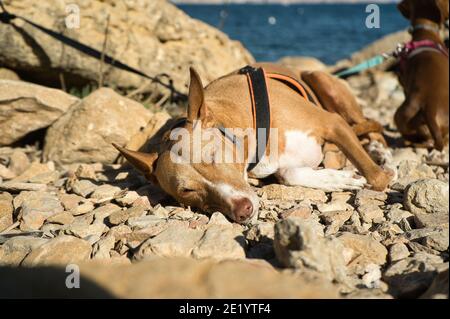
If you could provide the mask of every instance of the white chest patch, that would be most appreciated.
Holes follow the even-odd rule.
[[[280,169],[296,167],[309,167],[314,168],[319,166],[323,159],[322,147],[316,140],[316,139],[301,131],[287,131],[285,134],[285,147],[284,152],[280,154],[279,163],[279,167]]]
[[[308,167],[315,168],[319,166],[323,159],[322,147],[315,139],[304,132],[300,131],[287,131],[285,134],[285,148],[283,152],[278,154],[278,157],[274,159],[265,156],[251,172],[256,178],[264,178],[276,172],[280,169]]]

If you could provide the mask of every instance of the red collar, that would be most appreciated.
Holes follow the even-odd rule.
[[[430,40],[421,40],[419,41],[411,41],[406,43],[398,49],[393,55],[401,60],[405,60],[419,53],[421,53],[416,50],[423,49],[419,51],[430,51],[428,50],[436,51],[441,53],[448,58],[449,54],[447,48],[440,44]]]

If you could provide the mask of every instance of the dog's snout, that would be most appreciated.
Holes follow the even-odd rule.
[[[253,205],[251,201],[247,198],[243,197],[243,198],[232,199],[233,205],[233,214],[237,222],[244,222],[246,221],[252,216],[253,212]]]

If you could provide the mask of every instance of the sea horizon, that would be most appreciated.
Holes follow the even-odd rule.
[[[168,0],[175,4],[188,4],[211,5],[220,5],[237,4],[252,5],[250,4],[259,5],[273,4],[288,5],[294,5],[303,4],[307,5],[322,4],[394,4],[400,2],[399,0]]]

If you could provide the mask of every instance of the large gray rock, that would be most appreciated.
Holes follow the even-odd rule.
[[[223,33],[201,22],[194,20],[165,0],[135,1],[112,0],[108,1],[85,1],[53,0],[37,2],[32,0],[7,0],[4,5],[13,13],[24,16],[33,21],[101,51],[104,43],[107,17],[110,19],[107,44],[105,53],[121,61],[150,75],[169,74],[174,81],[174,85],[180,90],[187,91],[188,71],[189,66],[195,66],[206,83],[216,78],[253,61],[251,56],[237,41],[232,41]],[[99,78],[100,62],[59,42],[38,30],[18,20],[13,22],[21,27],[22,33],[8,24],[0,24],[0,43],[5,43],[0,53],[0,64],[18,71],[24,71],[36,81],[60,83],[59,75],[63,69],[66,86],[78,85],[88,82],[97,82]],[[112,87],[140,87],[143,83],[142,77],[105,65],[104,83]],[[67,11],[68,5],[75,3],[79,7],[80,21],[79,28],[69,28],[65,22],[71,18]],[[34,47],[23,33],[33,40]]]
[[[109,88],[102,88],[92,93],[78,104],[73,107],[49,128],[45,140],[44,159],[66,164],[77,162],[90,163],[94,162],[111,163],[117,158],[118,152],[110,143],[114,143],[124,146],[132,136],[138,132],[141,128],[145,127],[153,114],[137,102],[121,96]]]
[[[290,217],[277,223],[275,227],[274,248],[277,259],[286,267],[309,270],[319,273],[329,280],[335,280],[342,283],[347,283],[347,276],[344,257],[344,246],[336,239],[331,240],[327,239],[323,236],[323,230],[319,223],[313,220],[307,220],[297,217]]]
[[[0,146],[12,144],[28,134],[35,131],[49,126],[56,120],[74,104],[80,100],[62,91],[24,82],[0,79]],[[0,39],[1,35],[2,25],[0,28]],[[5,43],[2,39],[0,43]],[[1,52],[6,51],[2,48]]]
[[[413,183],[408,186],[405,192],[404,200],[404,204],[407,210],[411,211],[414,214],[432,213],[433,214],[443,213],[448,215],[449,211],[449,184],[435,179],[424,179]]]

